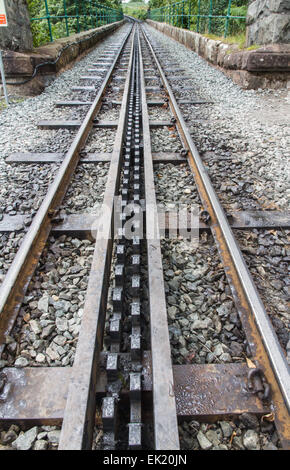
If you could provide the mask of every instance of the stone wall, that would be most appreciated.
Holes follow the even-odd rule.
[[[290,0],[254,0],[249,5],[247,13],[247,46],[255,44],[263,45],[266,44],[278,44],[283,43],[290,44]]]
[[[0,27],[0,47],[5,50],[20,51],[30,51],[33,47],[33,41],[31,32],[29,15],[26,0],[5,0],[6,10],[7,11],[8,27]]]
[[[146,20],[149,25],[153,27],[184,45],[201,56],[210,63],[218,68],[240,86],[247,89],[270,88],[280,88],[287,87],[287,82],[290,77],[290,45],[285,44],[283,45],[272,44],[262,47],[257,46],[256,50],[239,50],[238,46],[233,44],[227,44],[217,40],[210,39],[196,32],[174,27],[170,25],[150,20]]]
[[[113,23],[56,40],[48,44],[34,49],[33,52],[26,52],[4,51],[3,58],[6,77],[10,83],[18,83],[27,77],[31,77],[37,65],[49,62],[51,62],[38,69],[37,75],[33,79],[23,86],[14,86],[8,87],[8,90],[15,94],[15,93],[28,96],[38,94],[42,92],[47,84],[60,72],[71,66],[77,60],[78,60],[86,54],[100,41],[112,33],[125,23],[123,19],[121,21]]]

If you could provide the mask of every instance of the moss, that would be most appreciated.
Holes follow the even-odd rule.
[[[9,103],[11,104],[15,104],[22,103],[27,98],[20,97],[16,97],[14,96],[13,98],[9,97]],[[6,109],[7,107],[7,105],[4,97],[0,97],[0,112]]]
[[[7,105],[5,101],[1,99],[0,100],[0,112],[4,110],[6,107],[7,109]]]
[[[251,50],[248,48],[246,48],[246,34],[244,33],[240,33],[240,34],[229,36],[225,38],[222,36],[218,36],[211,34],[204,34],[204,36],[215,40],[220,41],[223,43],[231,45],[237,45],[239,49],[244,50],[244,49]],[[229,53],[233,51],[234,50],[230,50],[226,52]],[[256,45],[255,47],[252,48],[256,48]]]
[[[255,44],[252,45],[246,48],[246,50],[254,50],[259,48],[262,46]]]

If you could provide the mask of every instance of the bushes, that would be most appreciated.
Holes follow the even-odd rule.
[[[227,21],[226,17],[228,13],[229,0],[199,0],[186,0],[183,4],[178,0],[174,1],[170,3],[169,0],[150,0],[151,18],[162,22],[161,11],[154,11],[154,9],[166,6],[166,20],[175,26],[182,27],[205,34],[211,33],[221,36],[224,34],[225,28]],[[235,18],[229,18],[228,23],[228,34],[236,34],[245,31],[245,19]],[[246,16],[248,0],[235,0],[232,4],[230,14],[232,16]],[[213,17],[209,18],[210,13]],[[197,17],[198,13],[201,16]]]
[[[229,35],[234,35],[243,32],[246,28],[246,24],[245,19],[242,19],[234,18],[229,21],[229,27],[228,31]],[[246,16],[247,12],[247,6],[245,5],[238,6],[234,5],[232,5],[231,12],[231,16]]]
[[[100,4],[121,11],[121,0],[103,0],[98,2],[95,0],[90,1],[86,0],[65,0],[65,4],[63,0],[47,0],[48,9],[50,16],[65,16],[65,14],[76,18],[50,18],[50,26],[53,39],[59,38],[81,31],[97,27],[107,23],[105,15],[105,8],[100,7]],[[51,40],[48,19],[31,21],[31,28],[35,47],[46,43]],[[47,16],[45,0],[27,0],[28,7],[31,18],[39,18]],[[110,22],[117,20],[117,14],[110,12]],[[79,19],[75,16],[79,15]]]

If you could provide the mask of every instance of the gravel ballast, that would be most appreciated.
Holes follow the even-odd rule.
[[[241,90],[222,74],[186,48],[151,28],[145,26],[158,47],[169,53],[163,63],[165,74],[172,63],[185,69],[184,75],[191,75],[191,80],[170,82],[170,73],[167,77],[177,98],[204,100],[208,103],[200,105],[181,105],[181,110],[222,205],[225,210],[274,209],[288,209],[289,189],[287,185],[287,123],[283,115],[285,92],[257,92]],[[162,241],[162,250],[172,362],[177,364],[223,362],[244,362],[249,352],[224,271],[211,238],[201,234],[198,249],[186,248],[186,242],[178,240]],[[278,231],[244,232],[237,237],[243,251],[252,256],[246,260],[256,281],[258,272],[263,278],[261,293],[283,349],[289,356],[289,319],[285,305],[289,294],[285,263],[288,259],[286,233]],[[181,447],[185,449],[220,450],[276,450],[280,445],[275,426],[250,415],[249,419],[242,415],[234,420],[214,424],[193,422],[180,424],[179,428]],[[181,202],[185,192],[190,191],[190,202],[200,205],[194,182],[190,181],[188,165],[158,165],[155,172],[156,193],[158,202],[173,203]],[[171,151],[180,151],[177,139],[171,147],[164,130],[159,133],[151,134],[154,151]],[[270,119],[270,107],[281,107],[281,112],[276,112],[276,120]],[[261,109],[267,110],[261,115]]]
[[[0,198],[1,212],[12,215],[16,209],[22,214],[21,202],[25,201],[25,213],[32,213],[37,210],[59,165],[7,165],[4,160],[14,152],[63,152],[67,151],[77,131],[63,129],[55,130],[45,130],[37,128],[37,122],[46,119],[65,119],[76,120],[84,116],[89,107],[55,108],[54,104],[59,101],[83,100],[90,101],[91,96],[87,93],[76,91],[72,92],[72,87],[81,83],[80,77],[84,75],[84,70],[96,62],[103,52],[110,44],[121,41],[128,29],[129,25],[124,25],[118,31],[98,45],[94,50],[81,60],[71,69],[63,73],[37,97],[30,98],[16,104],[11,105],[0,113],[1,134],[0,139],[1,150],[0,161]],[[35,202],[32,195],[37,192]],[[97,90],[100,85],[98,81]]]
[[[192,90],[182,89],[182,82],[174,81],[174,88],[180,98],[187,99],[198,97],[215,103],[193,106],[183,105],[182,110],[224,208],[228,210],[265,209],[283,209],[287,208],[286,182],[280,165],[286,163],[285,124],[281,116],[274,122],[266,117],[259,117],[259,109],[271,100],[282,100],[282,94],[278,92],[269,97],[265,92],[245,92],[232,83],[217,70],[212,68],[195,54],[151,28],[146,28],[164,48],[169,47],[174,61],[179,61],[193,77],[185,83]],[[171,351],[173,364],[199,364],[243,362],[250,354],[229,286],[212,237],[208,232],[201,232],[197,247],[180,238],[162,240],[161,245]],[[15,326],[7,342],[0,366],[29,367],[72,367],[82,318],[83,310],[94,245],[92,241],[62,235],[58,238],[50,237],[27,293]],[[260,283],[259,288],[285,353],[290,354],[287,306],[289,295],[289,283],[287,279],[287,262],[289,254],[285,248],[289,231],[257,231],[237,232],[237,237],[253,277]],[[280,446],[279,439],[270,415],[263,418],[245,413],[235,418],[214,423],[200,423],[194,420],[178,424],[181,448],[193,450],[277,450]],[[3,213],[12,215],[21,212],[31,217],[38,208],[59,165],[7,166],[3,160],[0,164],[0,175],[4,180],[11,178],[11,191],[0,192],[4,200]],[[98,165],[83,164],[78,167],[61,208],[65,213],[97,212],[103,197],[109,166],[106,162]],[[178,203],[201,206],[191,171],[188,165],[154,164],[154,176],[157,202],[172,207]],[[0,429],[0,449],[35,450],[57,450],[60,434],[60,426],[39,426],[26,429],[13,425]],[[35,138],[46,136],[46,151],[61,151],[68,148],[75,133],[71,131],[38,131],[35,126],[37,120],[46,118],[71,119],[82,118],[84,109],[51,112],[44,116],[46,103],[39,101],[39,115],[32,111],[34,123],[20,132],[31,151],[44,151],[42,140],[29,147],[31,128]],[[183,148],[174,126],[151,130],[152,152],[180,152]],[[2,235],[0,247],[0,284],[23,237],[22,232]],[[112,152],[115,130],[94,130],[87,142],[85,152]],[[146,255],[143,245],[141,270],[143,286],[142,308],[145,330],[142,334],[144,350],[150,349],[148,294],[146,266]],[[109,324],[112,311],[112,292],[115,258],[113,253],[110,285],[108,299],[104,351],[109,349]],[[101,411],[97,408],[93,449],[103,448]],[[57,79],[46,91],[52,107],[52,101],[65,99],[63,94],[56,99],[63,82],[57,83],[70,70]],[[119,108],[112,108],[110,103],[101,108],[100,119],[117,120]],[[130,351],[131,324],[124,321],[122,352]],[[155,120],[170,119],[170,112],[165,106],[159,113],[157,108],[150,109],[150,118]],[[11,141],[11,134],[4,151],[9,155],[14,146],[20,148],[20,140]],[[35,196],[33,201],[20,195],[21,191],[30,195],[33,186]],[[119,99],[118,90],[111,88],[111,99]],[[91,94],[81,93],[82,99],[90,99]],[[156,86],[156,82],[147,80],[147,86]],[[116,35],[125,33],[125,25]],[[99,54],[106,41],[97,48]],[[84,74],[83,69],[77,70],[80,76]],[[24,184],[19,185],[20,174]],[[24,211],[18,209],[24,203]]]
[[[243,90],[236,85],[220,71],[210,65],[196,54],[174,40],[146,25],[145,27],[154,41],[167,52],[165,71],[171,61],[177,63],[186,71],[181,73],[192,78],[183,82],[172,81],[172,89],[178,89],[177,98],[190,99],[194,96],[213,103],[193,106],[182,105],[182,109],[192,136],[202,157],[207,153],[211,161],[207,166],[215,188],[224,203],[231,209],[287,209],[289,205],[289,145],[290,141],[289,126],[289,112],[290,104],[287,98],[287,91],[269,90]],[[218,163],[219,159],[226,157],[230,160]],[[185,89],[189,85],[193,90]],[[169,72],[166,77],[170,79]]]

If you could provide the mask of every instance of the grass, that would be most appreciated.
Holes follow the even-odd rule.
[[[211,39],[218,40],[224,43],[231,45],[236,45],[242,50],[253,50],[259,48],[260,46],[255,44],[248,47],[246,47],[246,34],[247,33],[243,32],[235,35],[229,36],[225,38],[223,36],[219,36],[212,34],[202,34],[206,37]],[[231,52],[230,50],[229,53]]]
[[[7,108],[7,103],[6,105],[5,99],[0,99],[0,112]]]
[[[26,98],[19,97],[13,96],[14,97],[9,96],[9,103],[12,104],[17,104],[22,102],[25,101]],[[7,107],[6,100],[5,102],[5,97],[0,97],[0,112],[4,111]]]
[[[241,33],[238,33],[238,34],[226,37],[214,35],[215,34],[204,34],[204,36],[209,38],[211,39],[218,40],[224,43],[229,44],[233,44],[238,45],[239,49],[244,49],[246,46],[246,36],[245,32]]]

